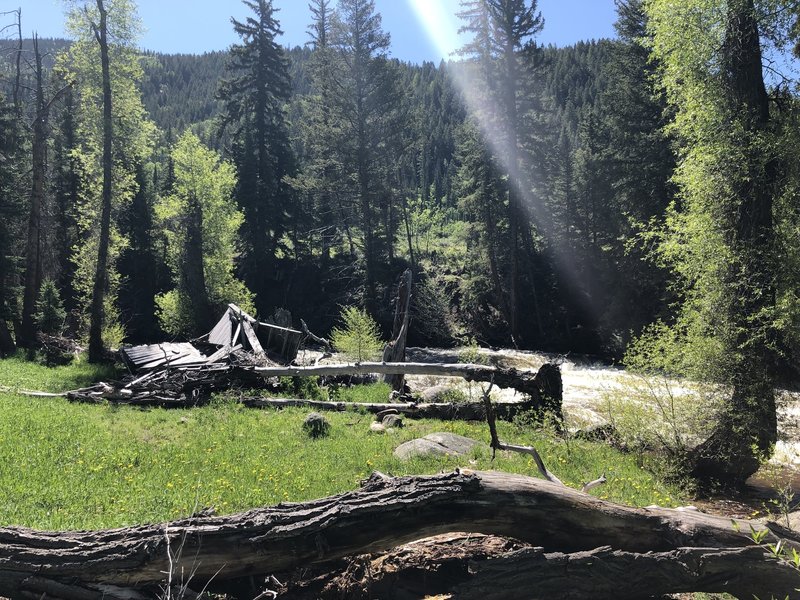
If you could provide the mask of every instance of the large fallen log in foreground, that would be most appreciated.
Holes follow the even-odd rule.
[[[294,581],[277,590],[279,600],[368,600],[374,598],[414,599],[430,596],[444,596],[460,600],[584,600],[589,599],[638,600],[685,592],[718,592],[722,579],[726,588],[749,600],[764,592],[763,578],[781,577],[782,581],[771,589],[794,589],[797,573],[788,568],[774,572],[772,562],[763,560],[764,549],[754,546],[743,548],[682,548],[668,552],[634,553],[617,550],[608,547],[570,554],[545,552],[543,548],[525,547],[506,538],[460,533],[426,539],[402,546],[385,555],[353,557],[340,568]]]
[[[761,525],[744,521],[735,529],[729,520],[698,513],[656,509],[635,509],[612,504],[554,483],[518,475],[493,472],[458,472],[433,476],[389,478],[375,473],[360,490],[311,502],[280,505],[230,516],[189,518],[165,524],[94,532],[43,532],[19,528],[0,528],[0,595],[12,598],[54,598],[90,600],[103,598],[107,600],[151,597],[164,587],[182,580],[198,591],[212,581],[215,587],[246,577],[273,574],[345,556],[383,551],[422,537],[459,530],[512,537],[543,548],[544,552],[574,553],[610,546],[621,553],[622,566],[644,553],[683,552],[694,560],[714,555],[713,570],[718,576],[715,591],[740,592],[728,583],[741,581],[740,572],[746,566],[763,597],[793,595],[800,582],[800,574],[787,562],[766,557],[760,548],[740,554],[716,550],[754,547],[748,533],[765,529]],[[777,543],[777,536],[767,531],[762,543]],[[691,553],[683,548],[714,548],[712,552]],[[676,580],[677,590],[686,582]],[[560,570],[567,577],[571,569]]]

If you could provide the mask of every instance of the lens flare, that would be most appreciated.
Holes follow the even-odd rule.
[[[570,294],[584,297],[576,300],[589,312],[594,312],[589,299],[585,297],[584,286],[572,252],[560,242],[552,224],[552,219],[542,200],[542,191],[538,189],[530,169],[509,158],[520,154],[509,146],[518,142],[508,139],[493,120],[492,115],[501,113],[498,107],[492,105],[491,94],[486,94],[476,70],[449,63],[448,68],[449,75],[465,101],[468,113],[478,127],[484,141],[490,149],[496,162],[508,175],[508,182],[521,201],[524,209],[536,227],[538,234],[547,240],[551,258],[562,276]],[[458,32],[462,24],[456,15],[460,9],[460,0],[406,0],[432,43],[444,57],[453,57],[456,51],[468,40]]]

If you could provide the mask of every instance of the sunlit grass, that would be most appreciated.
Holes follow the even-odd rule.
[[[325,413],[332,426],[330,437],[311,441],[300,429],[307,410],[259,411],[224,402],[193,410],[140,410],[124,407],[71,404],[61,399],[23,397],[12,393],[0,394],[0,524],[52,529],[78,529],[122,526],[173,519],[213,505],[222,514],[285,501],[301,501],[355,489],[374,469],[395,475],[433,473],[465,465],[475,469],[496,469],[536,476],[536,465],[527,456],[501,454],[493,463],[488,449],[476,450],[471,457],[437,458],[401,462],[391,454],[399,443],[436,431],[451,431],[481,440],[488,439],[485,424],[406,420],[407,427],[384,434],[369,433],[372,415],[356,413]],[[605,471],[610,483],[593,491],[597,496],[635,505],[678,503],[678,491],[661,483],[637,466],[634,459],[605,446],[584,442],[567,442],[505,422],[499,426],[501,436],[511,442],[536,444],[551,469],[569,485],[578,486]],[[54,371],[13,361],[0,361],[0,384],[53,389],[72,386],[92,374],[85,365]]]

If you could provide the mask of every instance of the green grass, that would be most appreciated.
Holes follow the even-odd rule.
[[[119,378],[120,371],[112,366],[104,365],[93,365],[82,359],[73,361],[69,366],[47,367],[39,363],[25,360],[20,352],[16,357],[0,360],[0,390],[5,391],[27,390],[31,391],[60,392],[88,386],[99,381]]]
[[[353,489],[375,469],[396,475],[434,473],[464,465],[474,469],[496,469],[536,476],[536,465],[525,455],[501,455],[492,463],[489,450],[477,450],[472,457],[415,460],[404,464],[393,457],[392,451],[399,443],[435,431],[451,431],[482,440],[489,438],[485,424],[406,420],[407,427],[382,435],[368,432],[372,416],[358,413],[327,413],[333,429],[329,438],[312,441],[300,429],[307,410],[263,411],[242,408],[222,401],[212,406],[188,410],[139,410],[123,407],[72,404],[62,399],[30,398],[3,391],[0,402],[0,524],[52,529],[79,529],[123,526],[176,518],[212,505],[222,514],[285,501],[302,501]],[[610,483],[592,491],[598,496],[633,505],[659,504],[668,506],[679,502],[677,490],[661,483],[637,466],[633,457],[621,455],[607,446],[575,441],[567,443],[516,425],[501,423],[500,435],[510,442],[535,444],[551,470],[568,484],[578,486],[605,471]],[[96,377],[107,377],[110,373],[82,364],[52,370],[15,359],[0,361],[0,386],[56,390],[84,385]]]

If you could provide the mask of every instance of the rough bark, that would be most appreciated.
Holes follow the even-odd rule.
[[[196,194],[193,190],[189,195],[186,214],[186,234],[183,252],[184,263],[181,273],[181,285],[192,307],[193,334],[199,335],[213,319],[210,300],[209,300],[205,276],[203,250],[204,245],[203,234],[203,209]]]
[[[20,528],[0,528],[0,594],[13,599],[35,597],[98,599],[133,598],[132,588],[151,594],[169,582],[191,573],[192,588],[201,589],[211,580],[217,586],[246,577],[281,572],[350,555],[383,551],[425,536],[461,531],[502,535],[541,547],[547,552],[580,553],[611,545],[622,554],[606,565],[600,560],[584,560],[585,569],[594,568],[608,579],[641,560],[655,565],[660,558],[649,553],[687,552],[682,548],[751,549],[750,527],[759,532],[764,526],[744,521],[735,529],[728,519],[697,513],[658,509],[635,509],[612,504],[563,486],[524,476],[492,472],[457,472],[448,474],[391,478],[375,473],[358,491],[300,504],[285,504],[229,516],[189,518],[164,524],[94,532],[43,532]],[[703,559],[689,571],[702,573],[704,564],[712,564],[720,590],[727,580],[742,581],[742,564],[748,564],[748,590],[757,587],[765,597],[772,593],[784,598],[785,585],[800,587],[800,574],[782,562],[763,558],[763,551],[741,553],[746,561],[727,551],[711,552],[717,562],[705,563],[705,553],[688,551],[693,560]],[[573,568],[558,568],[566,587],[572,572],[583,572],[578,561]],[[522,556],[523,565],[508,569],[532,569],[527,560],[541,561],[540,555]],[[763,543],[776,543],[777,537],[768,531]],[[669,568],[675,573],[687,569],[679,564]]]
[[[365,363],[341,365],[327,365],[308,367],[272,367],[254,368],[255,372],[265,377],[296,376],[318,376],[376,374],[392,374],[403,373],[407,375],[423,375],[461,377],[468,381],[492,383],[499,387],[514,389],[522,394],[526,394],[537,400],[540,398],[540,389],[536,374],[531,371],[471,364],[461,364],[417,363],[412,362],[398,363]]]
[[[689,471],[699,479],[741,484],[758,469],[763,459],[770,455],[777,439],[774,360],[775,326],[771,321],[775,306],[773,198],[779,178],[779,162],[763,148],[763,137],[771,128],[768,96],[763,78],[759,28],[754,0],[735,0],[728,3],[722,76],[732,117],[742,128],[750,146],[745,164],[737,165],[733,183],[735,200],[726,200],[720,214],[726,244],[732,255],[723,283],[726,291],[722,307],[733,334],[726,340],[732,394],[711,436],[688,455]]]
[[[413,275],[411,270],[407,269],[402,275],[397,295],[393,328],[392,339],[384,349],[382,361],[396,363],[405,361],[406,340],[410,322],[410,309],[412,294]],[[384,381],[390,384],[393,391],[402,392],[405,384],[404,374],[384,375]]]
[[[112,113],[112,97],[107,20],[107,13],[103,0],[96,0],[100,17],[99,24],[92,24],[95,37],[100,49],[102,79],[103,117],[102,168],[103,174],[100,228],[97,259],[90,310],[89,359],[92,363],[103,360],[103,348],[102,331],[104,316],[104,302],[107,280],[107,267],[110,236],[112,181],[113,160],[112,155],[113,130]]]
[[[763,548],[682,548],[667,552],[640,554],[615,550],[610,547],[575,553],[549,553],[540,547],[523,547],[509,539],[472,534],[454,534],[424,540],[403,546],[386,555],[354,557],[345,567],[307,579],[289,583],[277,596],[282,600],[325,600],[383,598],[402,600],[441,595],[451,598],[485,600],[582,599],[635,600],[683,592],[736,592],[740,597],[749,598],[764,592],[759,586],[764,577],[779,578],[772,583],[772,590],[785,590],[790,596],[798,573],[788,565],[780,567],[765,557]]]

